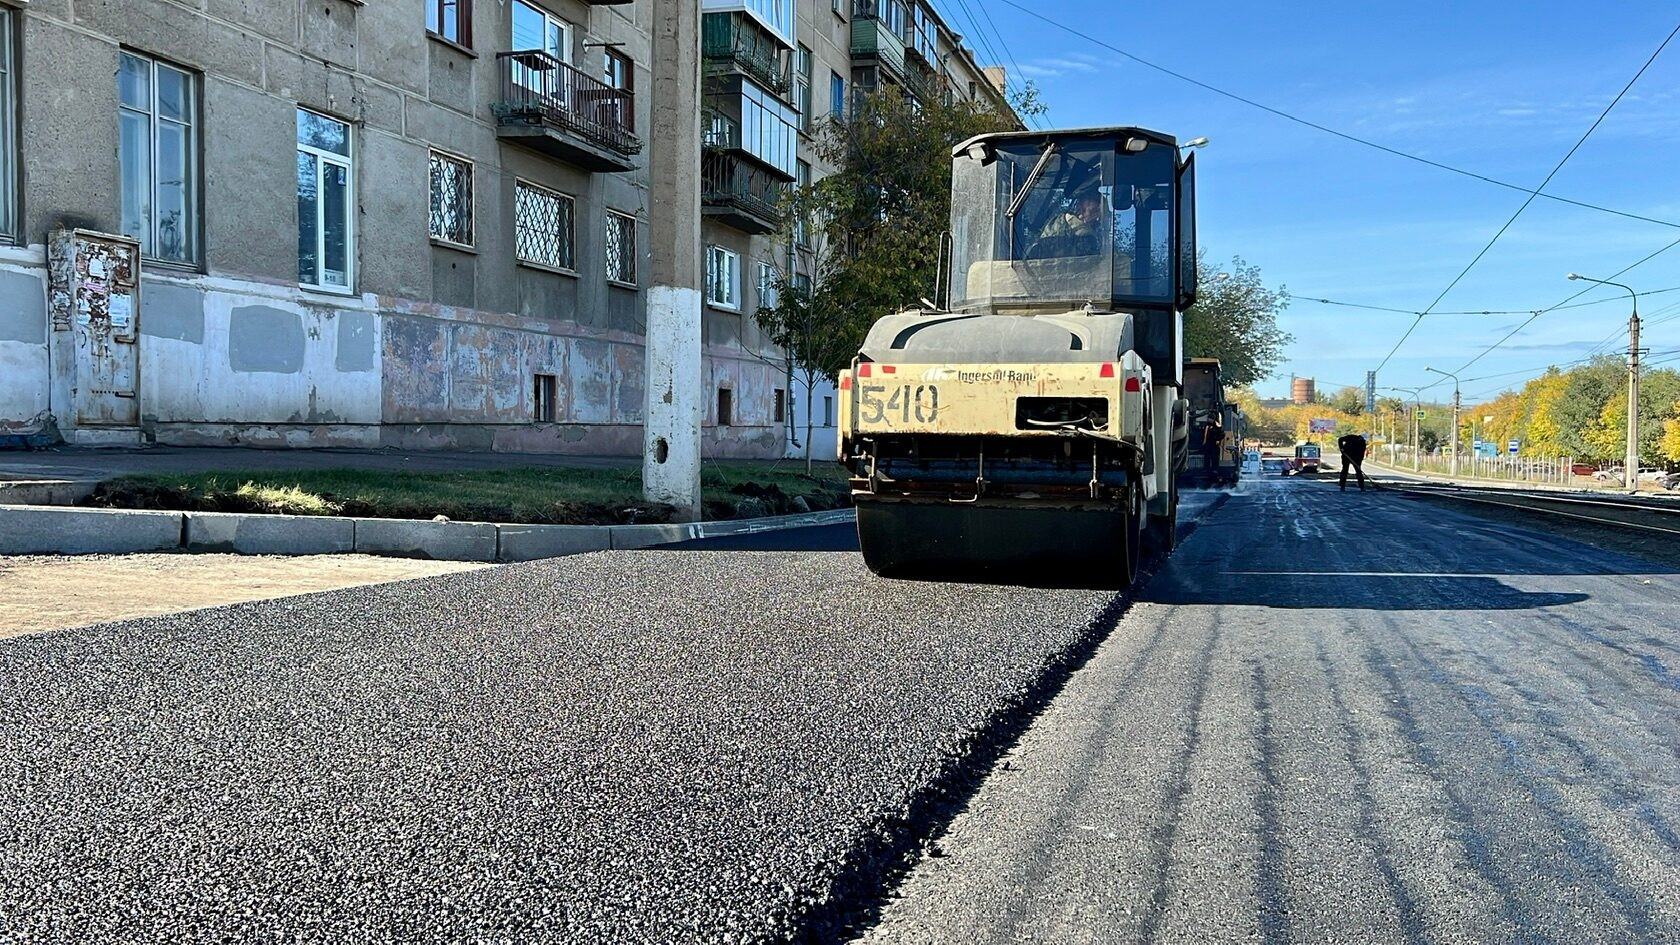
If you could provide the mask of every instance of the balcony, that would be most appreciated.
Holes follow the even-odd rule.
[[[709,143],[701,159],[702,214],[747,234],[765,234],[777,231],[785,222],[783,203],[789,185],[782,177],[735,152],[720,150]]]
[[[873,60],[888,71],[893,79],[902,80],[906,73],[906,45],[903,28],[899,24],[901,8],[890,0],[868,0],[856,4],[850,30],[850,53],[854,60]]]
[[[543,51],[527,50],[498,53],[497,58],[501,79],[501,98],[491,106],[498,122],[497,135],[589,171],[616,172],[633,170],[636,165],[632,158],[643,146],[634,133],[634,97],[632,91],[613,88]]]
[[[792,80],[787,48],[742,13],[706,13],[703,19],[702,54],[707,76],[740,73],[785,100],[791,94]]]

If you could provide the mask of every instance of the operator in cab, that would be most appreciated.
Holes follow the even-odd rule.
[[[1037,258],[1097,255],[1103,248],[1101,229],[1103,218],[1103,196],[1094,185],[1081,190],[1073,196],[1067,209],[1051,218],[1041,230],[1031,255]]]

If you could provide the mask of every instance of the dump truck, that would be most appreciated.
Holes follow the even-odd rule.
[[[880,575],[1126,587],[1150,550],[1169,550],[1175,542],[1179,475],[1187,459],[1189,431],[1183,381],[1182,312],[1195,298],[1194,162],[1169,135],[1132,127],[991,133],[967,140],[953,150],[951,230],[946,298],[883,317],[871,327],[851,367],[840,374],[839,458],[848,470],[864,561]]]

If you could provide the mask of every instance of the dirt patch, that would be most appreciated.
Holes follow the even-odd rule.
[[[408,579],[490,566],[469,562],[431,561],[358,555],[323,555],[288,557],[217,554],[140,554],[136,555],[38,556],[0,557],[0,638],[113,620],[170,613],[249,600],[266,599],[345,587]]]

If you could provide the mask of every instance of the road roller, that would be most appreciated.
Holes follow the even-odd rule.
[[[848,468],[863,559],[879,575],[1045,585],[1124,587],[1133,581],[1145,554],[1172,549],[1176,531],[1179,474],[1187,462],[1189,430],[1183,382],[1183,312],[1195,299],[1194,160],[1169,136],[1135,127],[990,133],[963,142],[953,150],[951,233],[945,298],[884,317],[872,326],[851,366],[840,374],[839,459]]]

